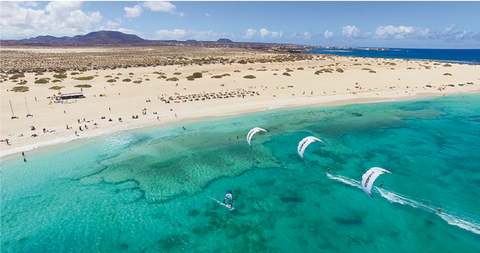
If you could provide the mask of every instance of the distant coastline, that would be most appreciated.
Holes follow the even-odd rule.
[[[329,54],[343,56],[368,57],[371,58],[385,58],[400,59],[413,60],[450,62],[452,63],[480,65],[480,49],[418,49],[396,48],[371,48],[327,47],[317,47],[307,50],[306,52],[314,54]]]

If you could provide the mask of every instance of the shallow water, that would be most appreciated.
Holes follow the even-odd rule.
[[[1,160],[2,201],[1,212],[1,252],[289,252],[432,252],[474,252],[480,250],[480,124],[480,94],[431,98],[413,101],[273,110],[238,116],[224,117],[169,126],[131,130],[99,138],[81,140],[28,152],[26,164],[20,154],[7,157]],[[374,185],[384,183],[382,188],[373,188],[374,200],[361,191],[359,181],[366,170],[376,165],[392,172],[379,177]],[[296,152],[298,142],[309,134],[321,138],[326,144],[312,143],[305,152],[305,163]],[[233,212],[220,204],[227,189],[232,189],[235,199]],[[254,135],[251,149],[245,139],[249,130],[257,125],[269,131]],[[441,204],[442,214],[433,213]]]

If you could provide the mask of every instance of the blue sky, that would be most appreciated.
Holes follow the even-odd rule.
[[[222,37],[237,42],[291,43],[305,45],[332,46],[426,48],[480,48],[480,1],[460,2],[407,1],[399,2],[386,2],[370,1],[366,2],[328,1],[263,1],[169,1],[87,1],[83,2],[63,1],[50,2],[46,1],[36,2],[32,1],[12,2],[0,1],[0,39],[20,39],[34,37],[41,35],[64,36],[82,35],[93,31],[104,30],[120,31],[153,40],[178,40],[183,41],[189,39],[215,41]]]

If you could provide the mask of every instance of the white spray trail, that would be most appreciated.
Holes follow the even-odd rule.
[[[414,200],[410,197],[399,194],[381,188],[375,187],[380,192],[381,196],[385,198],[392,203],[397,203],[410,206],[414,208],[423,210],[429,212],[434,212],[438,209],[436,207],[421,203],[421,202]],[[476,234],[480,234],[480,223],[479,223],[468,217],[459,217],[456,215],[443,212],[438,215],[449,224],[459,227],[472,232]],[[360,182],[354,179],[338,175],[339,176],[334,176],[328,173],[326,174],[329,178],[361,189]]]

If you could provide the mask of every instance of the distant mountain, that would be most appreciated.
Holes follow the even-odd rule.
[[[71,37],[66,36],[62,37],[46,36],[40,36],[32,38],[19,40],[0,40],[0,45],[6,47],[10,46],[27,47],[35,46],[42,47],[57,47],[80,46],[84,47],[107,46],[190,46],[216,48],[216,47],[231,48],[243,48],[257,50],[261,50],[281,52],[296,53],[302,52],[306,50],[306,46],[288,44],[270,43],[233,42],[229,39],[221,38],[216,41],[206,41],[188,40],[184,41],[170,40],[146,40],[136,35],[128,34],[116,31],[98,31],[89,33],[85,35],[78,35]]]
[[[144,44],[149,42],[141,38],[136,35],[126,34],[116,31],[99,31],[97,32],[92,32],[88,34],[84,35],[77,35],[73,37],[69,37],[39,36],[34,38],[19,40],[8,40],[2,41],[2,44],[9,46],[16,46],[20,45],[31,46],[84,46],[111,45],[139,45]]]
[[[207,45],[230,44],[236,44],[229,39],[222,38],[216,41],[205,41],[187,40],[182,42],[174,40],[145,40],[136,35],[128,34],[116,31],[98,31],[96,32],[92,32],[85,35],[78,35],[71,37],[66,36],[64,37],[44,36],[40,36],[32,38],[19,40],[1,40],[1,44],[5,46],[137,46],[172,45],[176,45],[180,44],[187,45]]]
[[[101,31],[97,32],[93,32],[86,35],[77,35],[71,39],[79,43],[107,44],[130,44],[143,43],[147,41],[141,38],[136,35],[126,34],[116,31]]]
[[[223,44],[228,43],[234,43],[229,39],[222,38],[218,40],[217,39],[217,43],[225,43]]]

